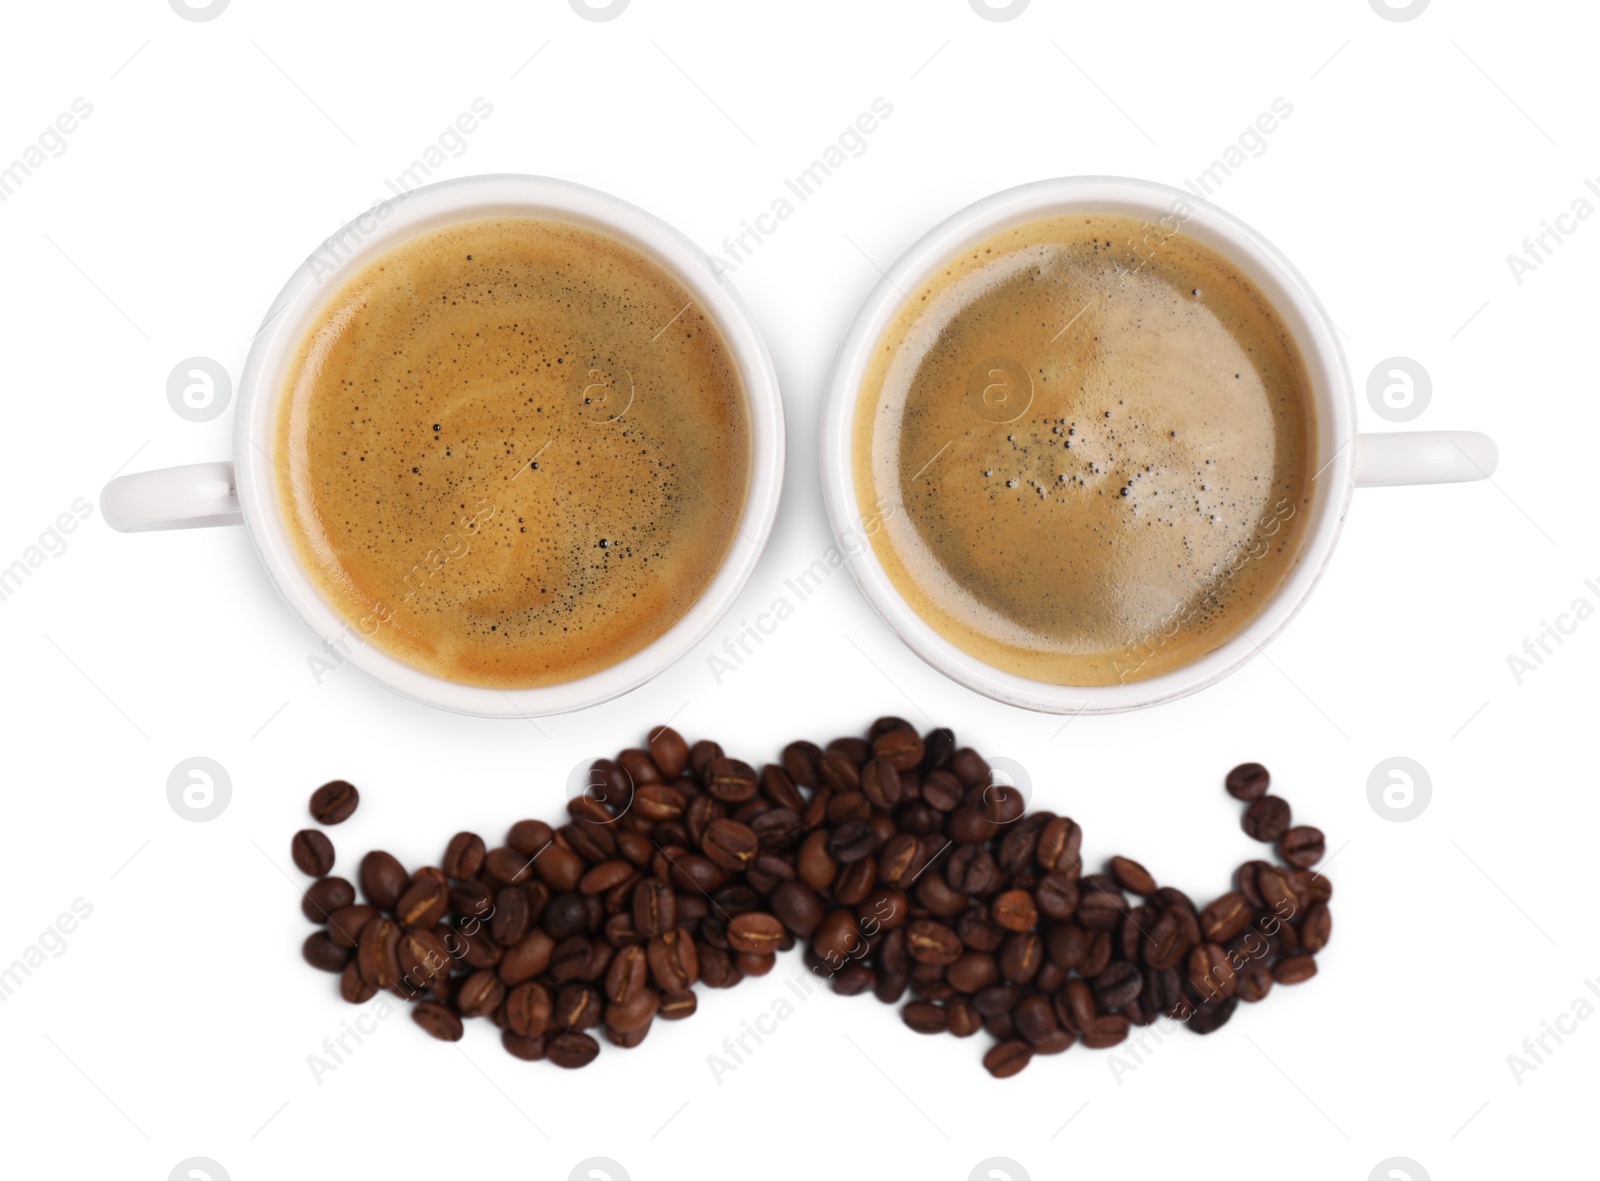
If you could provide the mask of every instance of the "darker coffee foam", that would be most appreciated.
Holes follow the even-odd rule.
[[[885,335],[864,384],[855,444],[858,495],[885,518],[873,545],[898,589],[946,638],[998,667],[1053,683],[1089,685],[1139,679],[1185,664],[1226,641],[1250,620],[1294,565],[1309,502],[1308,463],[1314,440],[1308,378],[1298,353],[1267,299],[1227,261],[1195,241],[1123,217],[1053,218],[1018,227],[969,250],[916,292]]]

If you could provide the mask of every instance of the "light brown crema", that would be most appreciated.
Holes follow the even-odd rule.
[[[507,217],[457,222],[402,242],[362,269],[332,296],[299,348],[281,404],[274,443],[280,501],[299,554],[321,592],[364,638],[400,660],[454,682],[510,689],[559,684],[603,670],[646,647],[680,620],[707,588],[732,546],[750,480],[751,440],[746,397],[735,358],[715,323],[672,274],[628,245],[586,227],[549,220]]]
[[[1227,260],[1186,235],[1124,217],[1074,215],[1037,220],[1005,231],[955,257],[914,292],[881,338],[864,380],[853,432],[854,478],[877,558],[914,610],[951,643],[997,668],[1047,683],[1090,686],[1144,679],[1191,663],[1239,633],[1273,595],[1297,562],[1310,503],[1315,421],[1308,374],[1290,334],[1263,294]]]

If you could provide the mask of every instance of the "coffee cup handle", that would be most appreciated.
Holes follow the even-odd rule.
[[[235,486],[233,465],[230,461],[194,464],[127,475],[112,479],[101,492],[100,503],[103,519],[115,530],[128,533],[161,530],[207,527],[242,523],[243,517]]]
[[[1498,465],[1498,450],[1492,439],[1482,433],[1462,431],[1418,431],[1359,434],[1356,439],[1355,481],[1357,486],[1392,486],[1476,481],[1490,478]]]

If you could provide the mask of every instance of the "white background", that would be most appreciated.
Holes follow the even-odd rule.
[[[94,112],[0,207],[7,441],[0,477],[0,566],[20,557],[79,496],[96,510],[0,607],[8,763],[0,966],[20,957],[77,897],[94,911],[0,1006],[7,1173],[162,1178],[187,1156],[212,1157],[234,1178],[475,1175],[564,1178],[582,1158],[611,1157],[635,1180],[714,1175],[965,1178],[982,1158],[1008,1156],[1034,1178],[1105,1174],[1126,1156],[1136,1175],[1365,1177],[1385,1157],[1410,1156],[1433,1178],[1575,1175],[1579,1129],[1592,1121],[1600,1021],[1588,1020],[1518,1083],[1506,1062],[1600,977],[1592,886],[1596,622],[1586,622],[1518,686],[1506,658],[1581,596],[1600,607],[1590,468],[1598,429],[1592,347],[1597,218],[1516,284],[1505,260],[1600,174],[1589,6],[1440,1],[1408,23],[1382,20],[1365,1],[1122,4],[1037,1],[1015,21],[981,20],[964,0],[751,4],[638,0],[616,21],[584,21],[562,0],[340,4],[236,1],[215,21],[184,21],[164,1],[8,5],[0,86],[0,165],[19,154],[80,95]],[[734,276],[773,350],[789,413],[788,476],[775,536],[735,612],[713,638],[648,687],[588,713],[532,723],[465,719],[408,703],[346,667],[316,683],[305,663],[316,642],[273,594],[240,529],[118,536],[99,519],[98,490],[114,472],[227,457],[233,413],[197,426],[167,406],[166,376],[182,358],[210,355],[237,377],[252,332],[290,270],[482,96],[495,110],[436,177],[498,171],[548,173],[615,192],[716,250],[880,95],[894,115]],[[1486,429],[1504,457],[1492,484],[1361,491],[1317,596],[1265,658],[1196,697],[1134,715],[1063,722],[978,699],[919,664],[838,574],[719,686],[705,658],[830,544],[815,472],[819,394],[834,348],[879,271],[938,219],[999,188],[1051,175],[1111,172],[1180,184],[1206,167],[1281,95],[1294,113],[1214,195],[1294,259],[1343,333],[1367,429],[1391,429],[1365,403],[1365,375],[1389,355],[1415,357],[1433,377],[1433,401],[1415,427]],[[1035,803],[1076,817],[1093,856],[1127,853],[1205,902],[1253,849],[1219,780],[1236,761],[1263,760],[1298,812],[1329,834],[1336,934],[1314,982],[1280,990],[1209,1039],[1178,1033],[1119,1080],[1107,1054],[1077,1048],[996,1083],[978,1065],[988,1039],[918,1038],[873,999],[813,995],[736,1071],[715,1082],[706,1058],[773,1002],[801,963],[702,999],[700,1014],[574,1075],[509,1058],[483,1021],[456,1048],[429,1040],[399,1012],[318,1084],[306,1062],[354,1013],[298,955],[306,931],[287,847],[315,784],[343,775],[364,791],[358,816],[334,833],[344,873],[372,846],[424,865],[460,827],[498,838],[513,819],[559,814],[568,769],[665,721],[759,764],[793,737],[856,733],[881,712],[938,724],[1031,770]],[[186,822],[167,803],[168,771],[194,754],[219,760],[233,781],[229,808],[209,823]],[[1394,754],[1426,766],[1434,797],[1416,821],[1392,824],[1368,806],[1368,772]]]

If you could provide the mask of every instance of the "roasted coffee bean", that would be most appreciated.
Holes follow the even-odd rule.
[[[452,1042],[461,1040],[464,1032],[463,1022],[456,1013],[444,1005],[431,1001],[422,1001],[412,1009],[413,1020],[430,1035],[440,1040]]]
[[[494,971],[480,970],[467,977],[460,986],[456,994],[457,1008],[463,1017],[486,1017],[497,1008],[505,996],[505,987]]]
[[[349,882],[342,877],[330,876],[314,881],[304,894],[302,900],[302,913],[314,923],[328,923],[334,912],[355,902],[355,891]]]
[[[814,789],[822,785],[820,768],[823,752],[816,744],[806,741],[797,741],[784,748],[781,759],[784,768],[798,786]]]
[[[544,1036],[525,1037],[508,1028],[502,1032],[501,1040],[503,1048],[511,1055],[525,1061],[542,1061],[546,1056],[546,1040]]]
[[[1142,950],[1142,958],[1146,964],[1155,969],[1171,968],[1181,961],[1188,949],[1181,920],[1170,910],[1163,910],[1146,931],[1146,936]]]
[[[849,957],[860,954],[864,940],[854,915],[850,910],[841,908],[829,911],[815,930],[811,943],[812,951],[831,967],[837,968]]]
[[[1241,893],[1231,891],[1210,903],[1200,915],[1201,932],[1209,942],[1220,944],[1225,943],[1232,939],[1249,925],[1252,915],[1249,903]]]
[[[701,945],[696,948],[701,981],[711,988],[724,988],[733,987],[744,978],[734,964],[732,956],[725,950]]]
[[[336,945],[347,950],[354,950],[361,930],[369,921],[379,913],[374,907],[362,904],[353,904],[336,909],[327,918],[329,936]]]
[[[1025,890],[1010,890],[996,896],[991,907],[991,913],[994,923],[1009,931],[1016,932],[1030,931],[1038,922],[1038,911],[1033,896]]]
[[[666,883],[654,878],[649,878],[640,882],[633,888],[631,901],[633,927],[639,937],[647,939],[657,936],[675,926],[677,913],[676,895]]]
[[[1192,1032],[1203,1035],[1214,1032],[1226,1023],[1231,1018],[1238,1004],[1237,997],[1229,997],[1224,999],[1207,1001],[1197,1006],[1186,1024]]]
[[[759,838],[750,827],[730,819],[714,819],[706,829],[701,839],[701,848],[705,855],[724,870],[737,871],[747,869],[753,861],[760,848]]]
[[[1111,872],[1118,885],[1128,892],[1149,897],[1157,892],[1157,884],[1145,868],[1137,862],[1124,857],[1116,856],[1111,859]]]
[[[843,864],[859,861],[870,854],[874,846],[874,836],[870,826],[862,819],[848,820],[828,834],[824,847],[829,857],[836,862]]]
[[[1080,898],[1076,917],[1077,923],[1087,929],[1111,931],[1120,928],[1123,917],[1128,908],[1126,899],[1116,887],[1108,889],[1104,882],[1088,878],[1082,880]]]
[[[1300,923],[1298,934],[1301,948],[1305,953],[1312,954],[1320,952],[1328,943],[1331,933],[1331,913],[1325,902],[1314,902],[1306,911]]]
[[[802,939],[807,939],[814,933],[825,915],[826,909],[815,891],[800,881],[786,881],[780,883],[774,888],[770,898],[772,910],[782,922],[786,928]]]
[[[704,773],[706,791],[714,798],[728,804],[738,804],[750,799],[757,793],[759,781],[755,771],[747,764],[736,759],[723,757],[711,760]]]
[[[920,735],[907,725],[880,733],[872,741],[872,751],[877,758],[886,759],[898,770],[905,771],[915,770],[921,763],[926,749]]]
[[[358,964],[353,960],[342,969],[340,980],[340,995],[343,1000],[352,1004],[363,1004],[376,996],[377,989],[368,983],[361,977]]]
[[[944,1033],[948,1027],[947,1012],[941,1005],[924,1001],[913,1001],[904,1006],[901,1011],[902,1020],[909,1028],[918,1033],[929,1034]]]
[[[884,757],[875,757],[867,762],[860,772],[860,791],[873,807],[885,811],[892,810],[901,800],[902,790],[900,769],[894,761]]]
[[[1046,950],[1052,962],[1064,970],[1071,970],[1079,967],[1088,956],[1090,941],[1089,934],[1075,924],[1066,923],[1051,927],[1046,938]]]
[[[551,1026],[558,1029],[586,1029],[598,1027],[603,1021],[604,1001],[597,991],[582,983],[568,983],[556,992],[551,1015]]]
[[[663,725],[653,730],[648,737],[647,744],[650,756],[663,778],[669,781],[678,778],[689,767],[689,746],[679,733],[668,726]]]
[[[784,937],[784,925],[773,915],[761,912],[747,912],[733,916],[728,925],[727,934],[729,945],[734,951],[757,954],[768,954],[776,951]]]
[[[1188,962],[1188,981],[1201,997],[1227,998],[1235,993],[1237,981],[1235,969],[1227,951],[1215,943],[1202,943],[1191,952]]]
[[[1037,932],[1027,931],[1010,934],[1002,944],[996,958],[1002,977],[1015,984],[1025,984],[1032,980],[1044,961],[1045,955],[1043,943]]]
[[[1298,826],[1288,830],[1280,840],[1280,855],[1291,865],[1300,869],[1307,869],[1321,859],[1325,852],[1325,839],[1321,830],[1311,826]]]
[[[1237,973],[1237,995],[1240,1000],[1253,1003],[1264,999],[1270,990],[1273,980],[1272,970],[1260,962],[1253,962],[1244,965]]]
[[[318,931],[307,937],[303,944],[303,957],[312,967],[331,972],[342,972],[351,957],[351,951],[335,943],[325,931]]]
[[[379,989],[391,989],[399,986],[402,976],[398,958],[398,947],[402,932],[400,927],[386,916],[380,915],[365,925],[357,942],[357,959],[362,977],[368,983]]]
[[[1265,767],[1257,763],[1246,763],[1235,767],[1226,775],[1225,784],[1228,794],[1239,800],[1254,801],[1265,795],[1270,785],[1270,775]]]
[[[575,891],[584,872],[584,864],[578,855],[560,844],[552,841],[533,859],[526,859],[514,850],[507,848],[493,850],[487,855],[484,868],[489,877],[503,884],[517,884],[528,879],[528,869],[553,891],[562,892]]]
[[[918,920],[911,923],[907,929],[907,948],[912,958],[920,963],[953,964],[965,950],[956,932],[947,926],[930,920]]]
[[[526,819],[513,824],[507,834],[506,845],[527,858],[532,858],[541,853],[553,841],[554,833],[550,825],[540,820]],[[481,869],[482,856],[479,859]]]
[[[1040,877],[1034,887],[1034,899],[1037,910],[1048,918],[1064,921],[1074,918],[1080,899],[1080,893],[1076,882],[1065,873],[1051,872]]]
[[[1267,843],[1276,843],[1282,839],[1291,826],[1291,811],[1289,806],[1281,797],[1266,795],[1254,801],[1245,811],[1243,825],[1245,832],[1254,839]]]
[[[1317,965],[1313,956],[1306,954],[1296,954],[1280,959],[1273,967],[1273,978],[1276,983],[1290,985],[1302,982],[1314,976],[1317,971]]]
[[[382,910],[391,912],[410,883],[410,876],[398,860],[386,852],[374,850],[365,855],[360,863],[358,875],[362,893],[368,902]]]
[[[647,1029],[658,1011],[660,1003],[660,994],[651,989],[645,988],[639,990],[625,1001],[612,1001],[605,1006],[603,1014],[608,1036],[613,1032],[624,1035],[631,1035]]]
[[[489,923],[490,936],[495,942],[503,947],[513,946],[525,936],[531,925],[531,912],[526,891],[522,887],[507,886],[499,889],[495,894],[494,907]]]
[[[873,814],[871,805],[864,794],[859,791],[833,792],[826,801],[825,819],[828,824],[838,826],[850,821],[866,821]]]
[[[825,788],[834,793],[855,792],[859,791],[860,781],[859,762],[848,754],[837,750],[829,749],[823,753],[819,766],[820,787]]]
[[[954,774],[944,770],[938,770],[930,773],[922,782],[920,795],[921,801],[940,813],[950,813],[960,805],[964,795],[964,789],[961,782]]]
[[[665,992],[681,991],[690,987],[699,977],[698,955],[693,941],[682,929],[674,928],[650,939],[645,947],[652,978],[659,989]]]
[[[452,962],[442,940],[432,927],[413,927],[403,932],[396,950],[397,959],[406,991],[420,991],[429,987],[437,978],[448,977]]]
[[[1143,976],[1132,962],[1120,961],[1110,965],[1092,981],[1092,988],[1099,1008],[1104,1011],[1122,1008],[1137,998],[1143,989]]]
[[[1030,1062],[1034,1051],[1026,1042],[1017,1040],[999,1042],[984,1055],[983,1064],[990,1074],[997,1079],[1011,1077],[1023,1070]]]
[[[608,891],[634,877],[636,871],[630,863],[623,859],[610,859],[596,865],[585,872],[580,879],[579,892],[584,895],[597,895]]]
[[[428,874],[420,870],[409,887],[405,890],[396,902],[394,908],[395,917],[404,926],[430,926],[443,918],[449,905],[449,890],[442,873]]]
[[[331,872],[335,862],[335,849],[330,839],[318,829],[303,829],[296,833],[291,841],[291,857],[297,867],[308,876],[320,878]]]
[[[354,786],[344,780],[333,780],[316,789],[311,795],[309,809],[312,816],[320,825],[329,826],[341,823],[352,815],[359,803],[359,793]]]
[[[657,1012],[658,1016],[666,1020],[679,1020],[693,1015],[697,1009],[697,993],[685,989],[684,991],[670,991],[661,993],[661,1002]]]
[[[546,1052],[548,1060],[553,1064],[564,1069],[575,1069],[589,1065],[599,1053],[599,1043],[587,1034],[571,1030],[567,1030],[546,1038]]]
[[[1051,1045],[1061,1031],[1050,999],[1043,995],[1035,994],[1022,999],[1011,1012],[1016,1032],[1033,1047],[1037,1048],[1042,1045]]]
[[[463,880],[475,877],[481,869],[486,852],[486,847],[481,837],[476,834],[462,831],[450,839],[440,866],[450,879]]]
[[[962,954],[945,968],[945,980],[960,993],[972,995],[998,982],[1000,972],[994,956],[985,952],[969,951]]]

